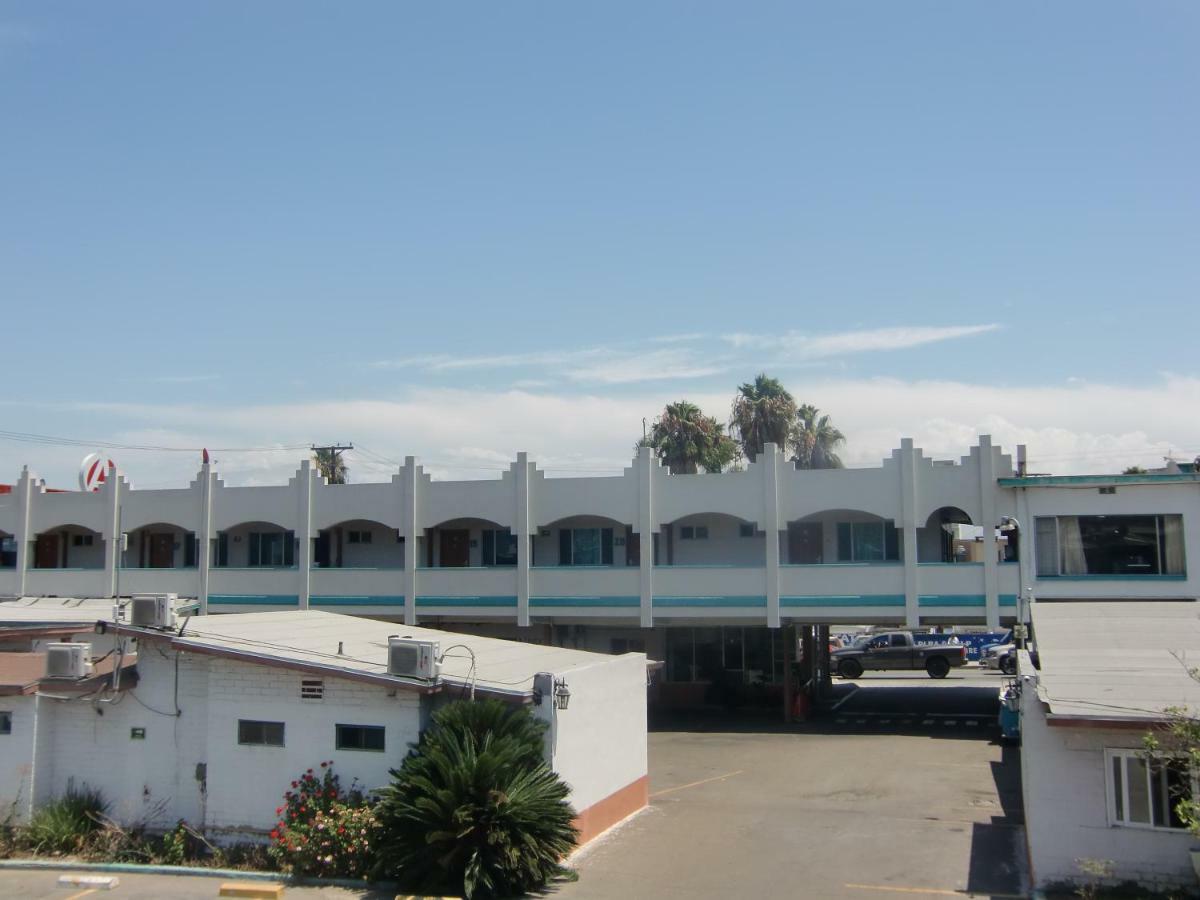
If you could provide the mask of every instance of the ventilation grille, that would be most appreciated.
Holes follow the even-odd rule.
[[[320,679],[301,679],[300,696],[302,700],[318,701],[323,700],[324,688],[324,682]]]

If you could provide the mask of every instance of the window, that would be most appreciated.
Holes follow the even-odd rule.
[[[1149,758],[1140,750],[1105,750],[1110,824],[1122,826],[1177,830],[1186,829],[1175,808],[1181,799],[1191,799],[1196,790],[1196,780],[1183,758]]]
[[[248,567],[290,567],[294,565],[294,532],[251,532],[248,537]]]
[[[371,531],[365,530],[348,530],[348,544],[371,544],[373,536]]]
[[[739,537],[744,538],[753,538],[756,533],[756,527],[754,523],[739,523]]]
[[[381,752],[385,750],[385,726],[372,726],[336,724],[336,749]]]
[[[284,747],[284,739],[285,723],[249,720],[238,720],[238,741],[240,745]]]
[[[892,521],[879,520],[871,522],[841,522],[837,524],[838,552],[838,560],[842,562],[874,562],[899,559],[899,544],[897,531]]]
[[[12,715],[11,711],[0,711],[0,735],[10,735],[12,732]]]
[[[1038,517],[1034,525],[1037,556],[1037,574],[1041,577],[1088,575],[1186,575],[1182,515],[1127,515]]]
[[[681,540],[706,540],[709,536],[708,526],[704,525],[697,525],[695,526],[681,526],[680,531],[680,536]]]
[[[77,547],[86,546],[93,546],[93,535],[89,534],[77,534],[72,536],[72,545]]]
[[[482,535],[481,566],[515,566],[517,562],[517,545],[516,538],[509,529],[484,529]]]
[[[560,546],[560,566],[613,565],[613,528],[569,528],[559,530]]]

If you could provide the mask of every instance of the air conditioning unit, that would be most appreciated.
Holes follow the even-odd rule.
[[[47,646],[47,654],[46,677],[60,679],[81,679],[87,676],[91,668],[90,655],[91,645],[87,643],[55,643]]]
[[[435,641],[418,640],[399,636],[389,636],[388,674],[398,676],[423,679],[432,681],[438,677],[440,671],[439,654],[439,643]]]
[[[177,594],[134,594],[129,607],[129,623],[135,626],[157,628],[169,628],[175,625],[175,603]]]

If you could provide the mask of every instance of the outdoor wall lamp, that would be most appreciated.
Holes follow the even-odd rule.
[[[555,707],[560,710],[566,710],[569,705],[571,694],[564,679],[556,679],[554,682],[554,695]]]

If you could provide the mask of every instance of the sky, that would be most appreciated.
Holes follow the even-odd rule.
[[[831,416],[848,438],[842,454],[849,466],[875,466],[906,436],[935,458],[958,458],[984,432],[1010,449],[1025,442],[1035,472],[1106,472],[1200,454],[1200,365],[1196,357],[1200,268],[1199,5],[1193,2],[619,3],[73,3],[0,1],[0,303],[7,390],[0,397],[0,482],[14,481],[25,464],[53,486],[73,486],[83,454],[104,448],[137,487],[180,486],[196,473],[200,447],[210,447],[227,484],[282,482],[316,442],[352,441],[351,481],[383,480],[409,454],[440,478],[494,477],[523,449],[554,475],[618,473],[664,403],[686,398],[725,422],[737,386],[764,371]]]

